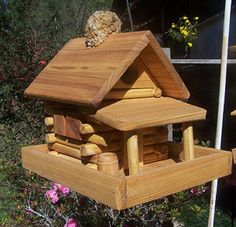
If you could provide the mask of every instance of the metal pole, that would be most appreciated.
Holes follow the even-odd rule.
[[[127,0],[126,0],[127,8],[128,13],[130,22],[131,31],[134,31],[132,17],[130,7],[129,1]]]
[[[218,109],[217,124],[216,135],[215,148],[220,150],[221,146],[222,133],[223,123],[224,106],[225,98],[226,78],[227,70],[227,66],[228,48],[229,32],[230,24],[231,2],[231,0],[226,0],[225,3],[224,23],[223,28],[222,50],[221,59],[220,83],[220,86],[218,102]],[[215,210],[216,200],[218,181],[218,179],[216,179],[212,181],[211,193],[210,206],[208,222],[208,227],[213,227],[214,225]]]

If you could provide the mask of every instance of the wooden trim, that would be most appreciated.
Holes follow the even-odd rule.
[[[98,171],[89,168],[83,165],[78,163],[78,160],[71,158],[68,160],[60,156],[51,155],[47,153],[47,148],[44,144],[40,146],[31,146],[22,148],[22,159],[24,168],[29,169],[42,176],[50,180],[55,181],[59,183],[67,186],[74,190],[99,202],[105,203],[107,205],[115,209],[119,210],[125,208],[125,185],[124,178],[120,176],[114,176]]]

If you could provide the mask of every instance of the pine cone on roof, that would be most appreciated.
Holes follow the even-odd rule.
[[[85,29],[85,36],[86,40],[85,43],[87,47],[95,47],[99,45],[111,34],[120,32],[121,28],[121,22],[117,15],[113,12],[109,11],[96,11],[95,13],[91,15],[87,21]]]

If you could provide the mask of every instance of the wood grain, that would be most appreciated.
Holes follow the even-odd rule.
[[[189,93],[174,68],[161,49],[151,32],[147,31],[133,32],[114,34],[108,37],[104,43],[98,47],[94,48],[86,48],[84,44],[84,38],[71,39],[59,52],[36,78],[26,90],[25,95],[37,97],[46,100],[79,105],[80,104],[97,107],[112,88],[118,81],[139,55],[144,67],[144,71],[150,76],[153,82],[157,87],[159,86],[165,95],[181,99],[185,99],[189,97]]]
[[[129,67],[119,80],[114,86],[113,89],[121,89],[140,88],[156,88],[157,86],[151,79],[149,73],[148,75],[148,71],[145,71],[145,67],[139,57],[138,56],[135,60]]]
[[[130,207],[162,197],[197,185],[205,183],[214,179],[222,177],[231,173],[232,162],[232,158],[230,152],[212,152],[211,149],[200,147],[195,147],[195,151],[197,154],[200,153],[200,156],[194,160],[178,163],[174,163],[171,165],[164,166],[163,168],[157,168],[153,170],[147,171],[144,170],[133,176],[126,176],[127,192],[127,207]],[[206,156],[201,156],[201,150],[205,150]]]
[[[235,110],[231,112],[232,117],[233,116],[236,116],[236,110]]]
[[[114,176],[90,169],[82,164],[81,161],[71,157],[55,153],[50,153],[46,145],[33,146],[25,147],[21,150],[23,167],[51,180],[62,184],[71,188],[71,189],[111,207],[119,210],[124,209],[162,197],[213,180],[230,174],[232,166],[232,157],[231,152],[221,151],[212,148],[208,148],[197,146],[194,147],[196,156],[194,160],[176,163],[171,159],[150,164],[143,166],[138,174],[130,176],[119,175]],[[183,145],[170,143],[169,151],[178,153],[183,149]]]
[[[145,47],[141,53],[140,57],[145,66],[149,71],[152,76],[152,80],[156,82],[161,89],[164,96],[167,96],[179,99],[188,99],[190,95],[189,91],[188,90],[175,69],[173,65],[172,65],[162,49],[151,32],[146,33],[146,35],[149,40],[149,44]]]
[[[76,159],[69,157],[66,159],[62,156],[49,155],[46,145],[40,145],[38,146],[31,146],[22,148],[21,155],[22,153],[23,167],[33,171],[38,174],[46,178],[64,185],[82,194],[105,204],[115,209],[121,209],[125,207],[125,185],[124,179],[120,176],[114,176],[97,171],[89,168],[81,164]]]
[[[188,160],[193,160],[194,158],[194,148],[193,131],[193,127],[191,123],[188,122],[183,124],[183,145],[184,149],[183,156],[183,160],[187,161]]]
[[[34,96],[53,101],[77,104],[83,104],[97,106],[112,87],[116,84],[119,79],[140,53],[143,48],[147,46],[148,42],[145,31],[131,34],[129,33],[123,33],[111,35],[103,44],[95,48],[86,48],[84,42],[84,38],[72,39],[59,52],[26,90],[24,94]]]
[[[102,122],[116,129],[123,131],[127,131],[129,130],[157,126],[175,123],[194,121],[198,120],[205,119],[206,113],[204,109],[182,102],[172,98],[164,97],[159,98],[148,98],[142,99],[122,100],[108,106],[102,108],[97,111],[93,118]]]
[[[235,148],[233,149],[232,149],[233,163],[236,164],[236,148]]]

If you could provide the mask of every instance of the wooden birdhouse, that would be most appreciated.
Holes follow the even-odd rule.
[[[65,185],[82,194],[118,210],[127,208],[165,196],[229,174],[231,170],[231,152],[220,152],[214,149],[195,146],[193,140],[193,128],[191,122],[205,119],[206,110],[184,102],[189,98],[189,92],[173,66],[165,55],[153,35],[148,30],[139,32],[123,33],[111,35],[103,44],[95,48],[86,48],[83,38],[72,39],[65,45],[25,91],[25,95],[36,97],[45,101],[45,109],[48,116],[44,119],[49,132],[46,136],[46,144],[35,146],[26,147],[22,149],[22,159],[24,167],[46,178]],[[183,144],[177,144],[168,141],[168,133],[167,124],[183,123]]]

